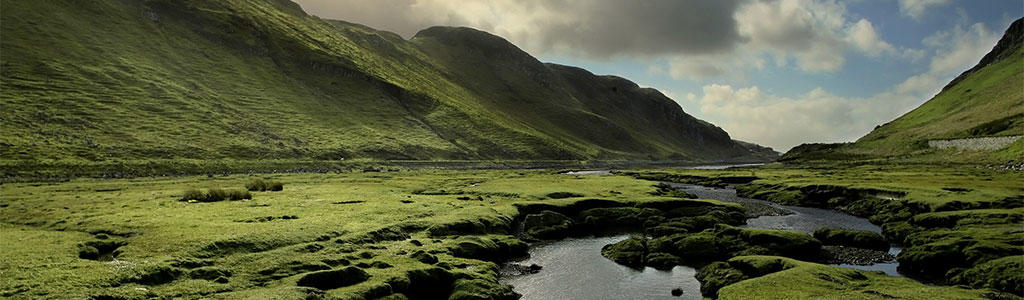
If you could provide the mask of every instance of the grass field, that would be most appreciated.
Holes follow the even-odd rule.
[[[5,242],[0,244],[1,293],[13,298],[111,296],[126,299],[156,297],[296,298],[319,295],[349,299],[384,296],[403,297],[436,279],[460,296],[479,295],[498,298],[511,292],[497,283],[495,260],[524,251],[524,243],[512,235],[511,225],[524,205],[543,204],[553,207],[579,206],[586,199],[605,199],[628,206],[655,201],[688,201],[712,205],[736,206],[711,200],[687,200],[652,195],[654,183],[625,176],[565,176],[549,170],[502,170],[480,171],[426,170],[422,171],[315,174],[243,175],[121,179],[76,179],[68,182],[6,183],[0,186],[0,234]],[[672,171],[703,176],[752,175],[786,184],[807,184],[824,182],[907,192],[906,198],[936,206],[955,198],[975,202],[1020,193],[1020,176],[983,171],[943,170],[934,171],[853,170],[826,175],[809,170],[761,169],[737,171]],[[187,189],[242,189],[256,178],[283,183],[283,191],[253,192],[251,200],[190,203],[179,199]],[[365,280],[324,291],[308,287],[313,273],[350,271],[349,266],[366,272]],[[924,291],[931,289],[908,280],[879,279],[871,289],[895,295],[908,286]],[[962,197],[943,197],[942,187],[971,187]],[[823,296],[842,297],[849,291],[822,289]],[[816,272],[788,272],[785,276],[808,277]],[[979,230],[974,225],[962,224],[952,229]],[[742,282],[740,287],[758,283],[757,278]],[[835,268],[818,266],[824,273]],[[1019,220],[1007,226],[1020,227]]]
[[[3,294],[17,298],[114,295],[126,296],[195,297],[202,295],[288,297],[309,292],[294,286],[301,274],[348,264],[384,262],[394,267],[366,269],[371,280],[327,292],[333,296],[365,295],[414,269],[431,267],[408,256],[418,250],[433,252],[455,272],[496,285],[493,262],[454,257],[449,249],[468,239],[509,240],[508,222],[519,214],[513,203],[540,202],[562,206],[584,198],[550,199],[546,195],[557,192],[572,192],[592,198],[629,202],[665,199],[648,195],[651,183],[620,176],[588,176],[582,179],[546,171],[423,171],[405,172],[258,176],[283,183],[283,192],[253,192],[253,200],[194,203],[179,201],[184,190],[213,188],[240,189],[257,176],[149,178],[122,180],[80,179],[65,183],[3,184],[0,199],[3,239]],[[97,261],[79,258],[82,243],[118,243],[116,261]],[[447,236],[431,228],[470,221],[465,235]],[[211,281],[228,273],[226,284]],[[189,275],[204,269],[202,275]]]

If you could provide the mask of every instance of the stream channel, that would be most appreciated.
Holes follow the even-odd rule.
[[[600,252],[602,247],[626,239],[631,235],[622,235],[574,238],[530,245],[530,258],[513,263],[525,266],[535,264],[543,267],[538,273],[503,277],[500,282],[511,285],[526,300],[549,299],[701,299],[700,284],[695,277],[697,270],[686,266],[677,266],[667,272],[648,267],[638,270],[620,265],[602,256]],[[880,233],[882,229],[865,219],[833,210],[781,205],[768,201],[739,197],[733,188],[717,188],[665,182],[701,198],[740,203],[749,209],[756,208],[761,216],[748,219],[744,228],[781,229],[810,233],[822,227],[864,230]],[[841,267],[884,272],[891,276],[901,276],[896,271],[898,263],[894,262],[866,265],[833,265]],[[610,175],[608,171],[586,171],[570,174],[595,176]],[[677,288],[683,289],[683,296],[671,296],[671,291]],[[888,251],[894,256],[899,254],[901,248],[893,247]]]

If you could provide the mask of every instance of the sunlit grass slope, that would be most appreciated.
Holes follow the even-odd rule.
[[[222,1],[166,0],[128,1],[101,0],[97,1],[5,1],[0,23],[2,71],[0,75],[0,156],[7,161],[69,160],[208,159],[333,159],[346,158],[405,159],[663,159],[714,160],[747,157],[753,152],[728,139],[724,131],[694,119],[662,95],[647,95],[630,82],[620,91],[592,78],[568,80],[549,76],[555,72],[499,37],[483,33],[465,35],[441,28],[432,37],[459,42],[443,49],[424,39],[405,40],[394,34],[344,22],[324,20],[305,14],[294,2],[279,0],[232,0]],[[631,93],[616,99],[646,110],[619,109],[614,105],[589,102],[618,92]],[[593,95],[566,92],[571,84],[597,84]],[[461,61],[446,55],[475,52]],[[520,57],[493,55],[516,52]],[[548,89],[535,89],[537,84],[548,85]],[[671,116],[656,119],[651,114]]]

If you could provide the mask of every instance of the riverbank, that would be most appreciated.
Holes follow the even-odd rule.
[[[544,170],[424,170],[420,171],[325,174],[281,174],[119,179],[77,179],[67,182],[11,183],[0,184],[0,233],[6,242],[0,244],[0,268],[8,279],[0,283],[0,294],[14,298],[38,298],[57,297],[135,299],[170,297],[275,298],[320,297],[346,299],[392,297],[418,298],[432,295],[463,299],[487,298],[508,299],[516,297],[509,286],[498,284],[498,262],[527,253],[526,243],[513,236],[513,225],[530,213],[549,210],[590,214],[590,229],[600,230],[617,214],[658,213],[681,202],[689,206],[737,208],[713,201],[681,199],[651,195],[657,189],[649,182],[622,176],[567,176]],[[186,191],[213,195],[215,190],[236,191],[257,179],[282,184],[282,191],[253,191],[246,200],[181,201]]]
[[[417,171],[310,174],[277,174],[118,179],[77,179],[66,182],[5,183],[0,186],[0,232],[7,243],[0,243],[0,268],[8,279],[0,283],[2,296],[16,298],[49,298],[53,297],[139,299],[156,297],[279,298],[314,297],[346,299],[389,297],[416,299],[425,295],[459,299],[516,297],[511,288],[499,282],[498,262],[526,254],[528,245],[514,235],[531,214],[538,221],[556,220],[555,225],[566,223],[547,211],[567,216],[590,232],[621,229],[622,224],[673,231],[672,226],[652,226],[688,214],[706,213],[710,225],[747,218],[738,204],[660,196],[653,182],[622,176],[562,175],[546,170],[421,170]],[[208,202],[179,201],[188,189],[213,194],[209,189],[239,190],[257,178],[283,184],[283,191],[254,191],[247,200]],[[533,230],[533,234],[557,236],[579,234],[559,231]],[[686,226],[708,226],[698,221]]]
[[[833,209],[868,218],[880,227],[889,241],[907,246],[899,256],[900,272],[917,279],[933,283],[997,289],[1020,297],[1024,288],[1024,247],[1021,243],[1024,239],[1024,197],[1020,182],[1024,182],[1024,173],[970,168],[928,168],[900,166],[862,166],[839,169],[803,169],[769,168],[718,171],[688,170],[649,172],[635,175],[643,178],[710,185],[735,185],[740,196],[765,199],[784,204]]]
[[[733,161],[712,161],[672,160],[649,161],[645,160],[440,160],[384,160],[362,159],[319,160],[301,159],[256,159],[250,160],[228,159],[169,159],[127,160],[111,159],[100,161],[70,160],[0,160],[0,169],[3,177],[2,182],[22,182],[65,181],[76,178],[120,179],[125,178],[206,176],[239,174],[250,175],[255,174],[342,173],[378,172],[420,170],[508,170],[531,169],[598,169],[621,168],[671,168],[709,166],[725,164],[759,164],[764,161],[741,159]]]

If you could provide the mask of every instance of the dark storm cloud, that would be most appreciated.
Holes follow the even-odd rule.
[[[408,38],[423,28],[435,25],[468,26],[498,34],[533,52],[565,51],[597,58],[605,58],[621,55],[652,56],[666,54],[705,54],[729,50],[738,43],[742,42],[734,15],[740,0],[692,0],[688,1],[668,0],[629,1],[615,0],[535,0],[513,1],[457,0],[297,0],[309,13],[323,17],[360,23],[380,29],[393,31]]]
[[[676,53],[701,54],[727,50],[741,40],[733,14],[739,1],[684,1],[666,0],[644,1],[608,1],[583,1],[571,3],[563,2],[561,7],[553,7],[557,11],[571,12],[572,16],[567,16],[568,22],[554,22],[549,26],[542,27],[538,33],[542,49],[555,49],[564,48],[581,50],[594,56],[605,57],[623,54],[655,55]]]

